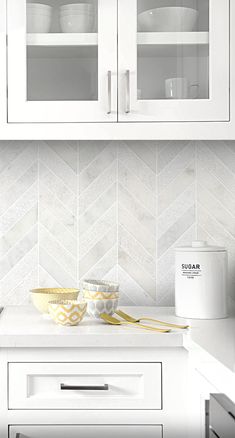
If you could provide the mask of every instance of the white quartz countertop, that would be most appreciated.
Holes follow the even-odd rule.
[[[0,347],[115,347],[175,347],[183,345],[183,339],[182,330],[175,330],[170,333],[162,334],[128,326],[112,326],[102,321],[85,317],[81,324],[73,327],[57,325],[50,317],[44,316],[31,306],[9,306],[4,309],[0,317]],[[131,315],[136,316],[148,316],[157,318],[172,322],[181,322],[182,320],[174,316],[173,309],[167,308],[162,308],[158,309],[149,307],[145,308],[135,307],[122,307],[122,309]]]
[[[65,327],[57,325],[49,318],[41,315],[31,306],[9,306],[4,309],[0,316],[0,347],[60,347],[64,348],[69,347],[139,347],[143,348],[152,347],[182,347],[191,343],[200,347],[231,370],[235,372],[235,317],[231,315],[228,319],[214,320],[185,320],[174,316],[174,308],[144,307],[121,307],[125,312],[137,317],[148,316],[172,323],[189,324],[191,329],[185,330],[175,329],[170,333],[161,334],[132,327],[118,326],[113,326],[86,317],[80,325],[73,327]]]

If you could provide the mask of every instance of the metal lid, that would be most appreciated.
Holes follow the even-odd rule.
[[[188,246],[175,248],[175,251],[186,252],[225,252],[226,250],[226,248],[217,246],[211,246],[205,241],[201,241],[197,240],[199,241],[193,241],[191,246]]]

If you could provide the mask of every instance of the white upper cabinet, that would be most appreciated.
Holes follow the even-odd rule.
[[[28,123],[137,122],[154,122],[159,125],[168,122],[230,122],[230,0],[81,0],[78,6],[79,0],[39,0],[22,0],[7,0],[8,46],[8,122]]]
[[[8,122],[117,122],[117,0],[92,0],[88,5],[72,6],[62,6],[74,2],[62,0],[49,0],[41,1],[44,5],[33,3],[29,0],[8,0]]]
[[[229,0],[119,0],[119,46],[118,50],[119,66],[119,120],[124,122],[137,121],[173,122],[229,121]]]

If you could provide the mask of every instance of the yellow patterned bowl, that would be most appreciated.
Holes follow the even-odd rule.
[[[57,324],[73,326],[78,325],[82,320],[86,312],[87,307],[87,303],[83,302],[79,302],[75,300],[66,300],[64,301],[55,301],[49,302],[48,307],[50,316]]]
[[[44,314],[48,314],[48,304],[50,301],[59,300],[77,300],[78,294],[79,294],[79,290],[78,289],[68,288],[37,288],[39,289],[34,289],[30,291],[31,293],[31,300],[33,304],[40,312]]]
[[[92,291],[83,289],[83,293],[84,299],[100,300],[109,299],[114,299],[119,298],[119,293],[117,292],[112,292],[96,291]]]

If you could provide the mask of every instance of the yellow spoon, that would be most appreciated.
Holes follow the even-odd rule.
[[[155,322],[162,325],[168,326],[173,328],[186,329],[190,327],[187,325],[181,325],[168,323],[158,320],[146,317],[134,318],[120,310],[117,310],[115,313],[122,318],[127,322],[134,323],[138,323],[142,320],[148,321]]]
[[[152,331],[154,331],[162,333],[167,333],[171,331],[168,329],[162,329],[146,325],[136,323],[128,321],[121,321],[118,319],[114,317],[104,313],[103,313],[101,314],[100,315],[100,319],[101,318],[106,322],[113,325],[129,325],[144,329]]]

